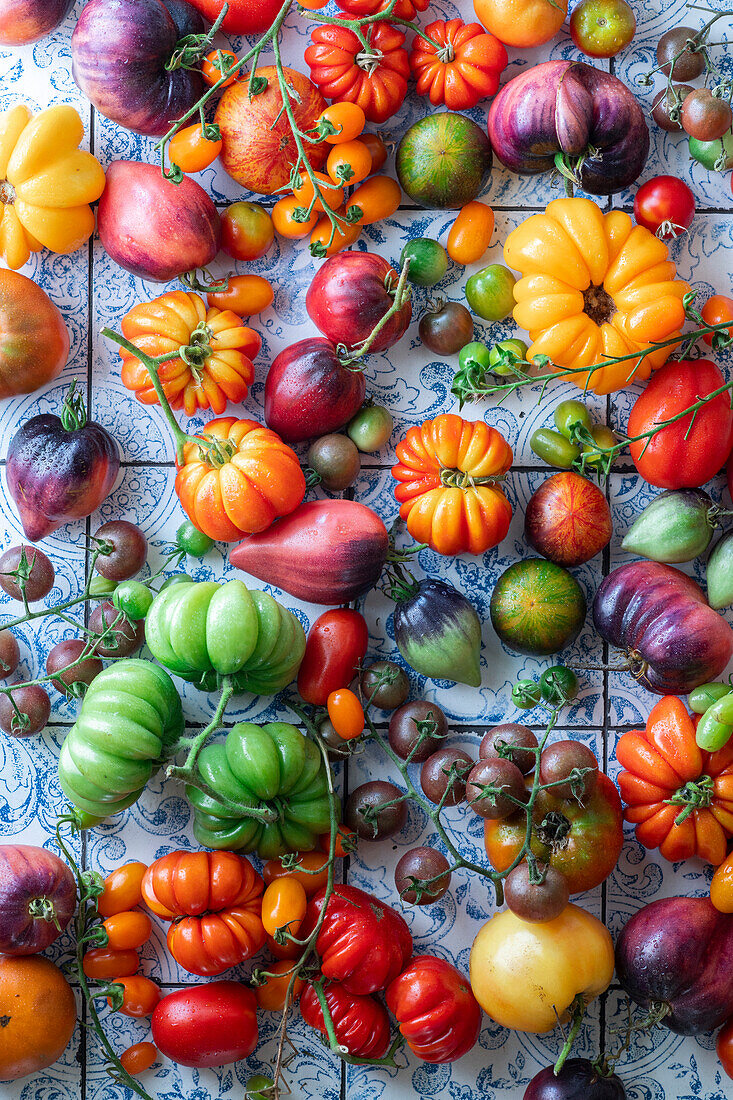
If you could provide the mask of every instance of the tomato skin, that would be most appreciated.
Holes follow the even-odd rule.
[[[136,952],[132,950],[113,950],[106,948],[94,948],[85,952],[83,959],[83,971],[87,977],[98,980],[113,980],[119,977],[125,977],[135,974],[139,965],[139,958]]]
[[[210,165],[217,158],[222,147],[222,140],[211,141],[205,137],[200,123],[196,123],[177,132],[171,140],[168,147],[169,160],[171,164],[177,164],[184,173],[194,173],[199,172]]]
[[[274,859],[267,861],[264,865],[262,873],[265,884],[269,886],[276,879],[288,876],[297,879],[303,887],[307,897],[311,897],[326,885],[328,877],[328,865],[321,852],[312,852],[298,853],[298,868],[291,870],[285,870],[281,859]]]
[[[364,711],[358,698],[350,689],[343,688],[329,693],[327,703],[328,715],[335,730],[343,740],[351,740],[360,736],[364,730]]]
[[[271,26],[282,5],[281,0],[227,0],[228,11],[221,25],[221,30],[227,33],[249,35],[265,31]],[[224,5],[224,0],[190,0],[191,3],[212,25],[220,14]]]
[[[334,230],[328,216],[324,215],[317,223],[311,235],[310,244],[312,254],[324,258],[328,258],[351,246],[358,238],[361,232],[361,222],[353,224],[345,224],[339,221]],[[341,207],[338,213],[342,218],[345,214],[345,208]]]
[[[385,1055],[389,1045],[390,1031],[389,1019],[383,1006],[371,996],[361,996],[350,993],[337,983],[325,988],[326,1001],[331,1014],[337,1039],[354,1057],[379,1058]],[[316,994],[311,985],[307,985],[301,996],[300,1003],[301,1014],[306,1023],[326,1034],[322,1011]]]
[[[162,1054],[178,1064],[196,1068],[219,1067],[247,1058],[257,1046],[258,1034],[255,997],[252,991],[240,983],[232,981],[217,981],[175,991],[161,999],[153,1013],[151,1025],[154,1042]]]
[[[401,106],[405,98],[410,70],[407,51],[404,47],[405,35],[398,27],[387,22],[375,22],[365,28],[367,39],[375,56],[375,66],[368,72],[360,66],[356,59],[364,50],[363,44],[354,32],[347,28],[331,25],[319,25],[311,32],[311,44],[305,51],[305,60],[310,69],[311,78],[325,98],[356,103],[363,109],[366,117],[371,122],[382,123],[392,116]]]
[[[0,399],[33,391],[56,378],[64,367],[69,353],[69,336],[61,314],[44,291],[29,278],[14,271],[0,270]]]
[[[227,289],[222,291],[207,293],[207,300],[209,307],[215,307],[223,311],[230,310],[240,317],[250,316],[261,313],[270,307],[274,300],[274,290],[266,278],[252,274],[230,276]]]
[[[402,199],[402,193],[399,183],[390,177],[378,175],[374,175],[362,184],[353,194],[347,204],[347,211],[357,206],[362,212],[362,216],[356,224],[357,228],[390,218],[396,212]]]
[[[369,174],[380,171],[388,159],[388,150],[386,144],[379,135],[371,132],[363,132],[357,140],[366,146],[372,157],[372,165]]]
[[[272,221],[277,234],[288,239],[301,239],[309,235],[319,222],[318,215],[314,210],[306,221],[300,222],[293,219],[293,212],[303,207],[293,195],[286,195],[275,204],[272,211]]]
[[[559,4],[549,4],[544,0],[474,0],[474,10],[479,21],[503,43],[515,47],[533,47],[544,44],[555,36],[564,22],[567,12],[567,0],[560,0]]]
[[[717,910],[724,913],[733,913],[733,858],[730,854],[716,869],[711,882],[710,893],[711,901]]]
[[[695,200],[692,191],[682,180],[674,176],[662,175],[647,181],[638,189],[634,201],[634,217],[638,224],[643,226],[662,239],[678,236],[691,225],[695,212]]]
[[[427,955],[418,955],[413,958],[408,966],[388,987],[386,993],[387,1006],[396,1018],[409,1047],[422,1060],[435,1064],[454,1061],[472,1049],[478,1039],[481,1023],[481,1009],[471,990],[469,982],[457,969],[445,960]]]
[[[363,131],[366,119],[363,110],[357,103],[347,102],[335,102],[322,112],[319,121],[326,120],[336,129],[337,133],[325,137],[326,142],[333,145],[337,145],[349,142],[358,137]]]
[[[338,608],[325,612],[316,619],[308,634],[305,653],[298,675],[297,684],[299,693],[306,702],[319,706],[325,705],[330,693],[350,682],[366,654],[368,645],[368,629],[365,619],[359,612],[349,608]]]
[[[276,879],[267,886],[262,897],[262,922],[267,934],[274,937],[277,930],[284,929],[293,937],[297,937],[307,908],[307,900],[305,890],[300,881],[292,876],[285,875]]]
[[[355,832],[351,829],[341,823],[338,827],[335,848],[335,854],[337,858],[343,858],[350,854],[354,851],[357,839]],[[327,854],[330,850],[330,833],[323,833],[319,839],[319,847],[321,851]]]
[[[724,1071],[728,1077],[733,1079],[733,1018],[723,1026],[718,1035],[716,1041],[716,1053]]]
[[[219,67],[219,54],[221,54],[226,58],[236,62],[238,57],[233,51],[226,49],[216,49],[207,54],[202,63],[202,72],[204,83],[210,87],[218,83],[224,73]],[[241,69],[239,71],[227,77],[227,79],[220,87],[224,89],[232,85],[240,77]]]
[[[288,993],[293,973],[293,963],[289,960],[282,960],[265,968],[277,977],[267,978],[265,983],[255,988],[255,996],[259,1008],[267,1011],[282,1012],[288,999]],[[293,983],[291,995],[289,1004],[297,1003],[300,998],[304,985],[303,979],[296,977]]]
[[[143,1042],[131,1045],[120,1056],[120,1061],[124,1069],[132,1076],[138,1075],[148,1070],[157,1061],[158,1051],[154,1044],[149,1042]]]
[[[718,324],[728,321],[733,322],[733,298],[720,295],[714,295],[702,306],[701,315],[706,324]],[[714,333],[708,333],[703,336],[704,341],[708,346],[712,346]],[[727,333],[728,336],[733,336],[733,323],[730,328],[720,330],[723,334]]]
[[[325,213],[325,206],[332,210],[336,210],[342,205],[344,198],[343,187],[334,185],[329,176],[321,172],[314,173],[319,189],[321,197],[316,197],[314,202],[315,189],[312,181],[306,172],[301,172],[301,185],[295,188],[293,193],[299,205],[307,210],[311,209],[319,213]]]
[[[480,100],[495,94],[498,89],[500,75],[509,62],[505,46],[478,23],[465,23],[459,19],[436,20],[423,29],[430,42],[420,35],[414,38],[410,55],[410,66],[417,83],[418,95],[428,95],[432,106],[444,104],[453,112],[475,107]],[[444,53],[449,52],[450,60],[443,60]]]
[[[132,975],[114,979],[115,983],[122,985],[124,990],[124,1000],[118,1011],[125,1015],[135,1018],[142,1018],[152,1014],[161,997],[161,990],[156,983],[141,975]]]
[[[103,926],[108,936],[108,947],[112,950],[133,950],[142,946],[150,937],[152,930],[152,923],[146,913],[138,911],[125,911],[107,918]]]
[[[466,265],[479,261],[483,256],[489,246],[495,223],[494,211],[487,204],[475,200],[465,205],[460,211],[449,233],[447,244],[448,255],[457,263]]]
[[[329,177],[336,185],[356,185],[366,178],[371,172],[373,168],[373,161],[372,156],[366,144],[360,138],[334,146],[328,156],[326,166]]]
[[[235,259],[241,261],[250,261],[262,257],[269,249],[274,239],[274,229],[271,217],[263,206],[249,202],[234,202],[221,215],[221,225],[222,229],[221,244],[222,250]]]

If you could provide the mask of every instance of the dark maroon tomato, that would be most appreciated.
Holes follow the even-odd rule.
[[[51,706],[48,694],[39,684],[20,685],[12,690],[12,702],[9,694],[0,694],[0,727],[4,732],[17,737],[30,736],[43,730],[47,724],[50,716]]]
[[[359,786],[349,795],[344,808],[344,823],[353,830],[364,840],[380,840],[393,835],[403,829],[407,821],[407,804],[404,798],[404,792],[391,783],[384,781],[370,781]],[[403,799],[393,805],[384,805],[397,799]]]
[[[702,51],[693,51],[687,47],[687,42],[695,37],[697,32],[694,28],[683,26],[673,28],[664,33],[659,39],[656,52],[657,63],[661,66],[661,71],[667,76],[672,75],[673,79],[680,81],[687,81],[695,78],[703,72],[705,65],[704,57]]]
[[[350,754],[350,742],[343,739],[336,731],[330,719],[325,719],[320,725],[318,729],[319,735],[326,745],[328,750],[329,759],[342,759]]]
[[[421,764],[444,743],[444,739],[448,733],[448,724],[445,714],[436,704],[421,700],[415,700],[405,704],[395,711],[390,720],[388,733],[390,745],[395,753],[402,759]]]
[[[679,117],[684,99],[693,89],[691,85],[683,84],[673,84],[669,89],[666,85],[657,94],[654,100],[651,114],[656,124],[662,129],[668,132],[682,132],[682,127]],[[674,110],[674,117],[669,117]]]
[[[319,483],[330,492],[338,492],[350,487],[358,477],[361,467],[360,455],[356,446],[348,436],[340,434],[328,434],[313,442],[308,451],[307,464],[318,475]]]
[[[85,689],[103,669],[103,664],[100,659],[91,655],[79,660],[88,649],[88,643],[82,639],[66,639],[53,646],[48,655],[46,663],[47,674],[52,677],[52,684],[61,692],[69,697],[76,698],[82,697]]]
[[[410,850],[401,857],[395,869],[395,886],[402,900],[409,904],[422,906],[431,904],[443,897],[449,887],[451,879],[448,861],[444,855],[432,847],[421,846]],[[415,880],[422,884],[416,887]]]
[[[409,694],[410,688],[409,680],[403,669],[394,662],[381,660],[374,663],[362,671],[360,678],[360,688],[365,706],[369,703],[383,711],[393,711],[404,704]]]
[[[723,136],[733,126],[733,112],[728,102],[716,96],[707,88],[699,88],[691,91],[684,100],[681,113],[682,127],[689,136],[701,141],[713,141]]]
[[[94,534],[93,538],[97,543],[97,548],[102,551],[96,561],[95,568],[99,574],[109,580],[118,582],[129,579],[139,572],[145,563],[147,555],[147,541],[141,529],[134,524],[124,520],[114,520],[103,524]]]
[[[29,545],[20,545],[8,549],[0,558],[0,587],[15,600],[21,601],[23,597],[18,573],[22,573],[25,578],[25,594],[28,602],[32,603],[43,599],[50,591],[54,584],[55,574],[51,561],[41,550]]]
[[[95,646],[95,652],[102,657],[128,657],[138,651],[145,642],[145,620],[131,620],[121,612],[108,600],[94,608],[89,620],[89,628],[96,634],[101,635],[115,624],[114,628],[106,634],[105,639]]]
[[[466,307],[458,303],[449,301],[441,304],[437,309],[425,313],[419,322],[419,335],[423,344],[436,354],[449,355],[456,354],[473,339],[474,325],[472,316]]]
[[[566,1061],[559,1074],[555,1075],[553,1066],[546,1067],[533,1078],[524,1093],[523,1100],[626,1100],[627,1095],[622,1082],[615,1073],[608,1076],[601,1076],[591,1062],[586,1059],[573,1058]]]
[[[480,760],[468,774],[466,786],[466,799],[470,809],[483,818],[497,820],[505,817],[517,810],[517,801],[526,802],[527,794],[523,774],[515,764],[508,760],[499,758],[494,760]],[[488,787],[496,788],[496,791],[484,791]]]
[[[504,894],[507,905],[519,918],[532,922],[545,922],[554,919],[562,913],[569,901],[569,889],[567,880],[563,874],[550,866],[538,867],[538,871],[543,877],[541,882],[532,882],[529,865],[524,861],[511,871],[504,882]]]
[[[326,339],[312,337],[297,342],[280,352],[270,367],[265,384],[264,399],[266,424],[287,442],[298,442],[337,431],[348,423],[362,406],[366,393],[364,374],[358,369],[347,369],[340,360],[334,344]]]
[[[505,723],[497,726],[487,732],[482,739],[479,750],[479,759],[486,760],[508,759],[525,775],[534,770],[538,755],[530,750],[537,749],[538,743],[535,734],[527,727],[517,723]]]
[[[540,779],[543,784],[560,784],[553,787],[551,792],[554,797],[568,800],[574,798],[580,801],[591,794],[596,787],[599,772],[597,759],[591,750],[581,742],[564,740],[552,744],[543,751],[540,762]],[[574,772],[584,769],[586,773],[572,778]]]
[[[459,749],[444,746],[429,757],[422,766],[420,780],[423,792],[428,800],[437,805],[444,799],[443,805],[454,806],[464,801],[466,796],[466,779],[475,763],[467,753]]]
[[[0,630],[0,679],[5,679],[15,672],[20,662],[20,652],[17,640],[10,630]]]
[[[307,292],[306,305],[309,316],[319,330],[335,344],[353,348],[366,340],[377,325],[394,305],[398,274],[383,257],[366,252],[346,251],[330,257],[319,269]],[[411,321],[412,307],[407,293],[401,306],[383,326],[371,347],[372,352],[384,351],[394,345],[404,334]]]

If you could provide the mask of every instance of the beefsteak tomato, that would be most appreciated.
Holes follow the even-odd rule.
[[[427,955],[419,955],[414,957],[406,968],[386,989],[387,1006],[397,1019],[400,1030],[412,1052],[424,1061],[431,1063],[453,1062],[471,1050],[477,1041],[481,1024],[481,1009],[472,991],[468,980],[450,963],[440,958]]]
[[[32,392],[56,378],[64,367],[68,356],[70,343],[68,333],[60,312],[45,292],[30,279],[14,271],[0,270],[0,399]]]
[[[349,992],[340,984],[329,984],[324,990],[326,1000],[332,1019],[337,1040],[352,1056],[371,1059],[384,1057],[389,1046],[390,1026],[388,1015],[382,1004],[373,997],[357,995]],[[323,1012],[313,985],[306,985],[300,999],[300,1011],[305,1022],[326,1035]]]
[[[365,27],[369,49],[365,50],[362,42],[355,33],[347,28],[333,25],[320,25],[313,30],[311,37],[312,43],[305,51],[305,61],[309,66],[312,80],[327,99],[357,103],[364,111],[366,118],[373,123],[383,123],[398,111],[405,98],[410,71],[408,53],[404,47],[405,35],[399,28],[387,22],[376,22]]]
[[[417,94],[426,95],[434,106],[444,104],[453,112],[473,108],[480,100],[494,95],[498,89],[500,75],[508,64],[508,56],[504,45],[478,23],[465,23],[459,19],[437,20],[424,28],[424,32],[433,44],[420,35],[414,38],[409,58],[411,71],[417,82]]]
[[[227,0],[228,10],[221,25],[221,30],[230,34],[252,35],[262,32],[271,27],[282,5],[282,0]],[[213,24],[221,12],[226,0],[187,0],[190,4],[202,14],[206,20]]]
[[[366,653],[368,645],[368,629],[365,619],[358,611],[348,608],[338,608],[325,612],[314,621],[307,638],[305,653],[299,670],[297,682],[299,695],[307,702],[319,706],[324,706],[330,693],[350,683]]]

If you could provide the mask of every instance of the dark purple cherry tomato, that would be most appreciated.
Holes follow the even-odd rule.
[[[46,691],[39,684],[24,685],[20,684],[12,690],[12,703],[9,694],[0,694],[0,729],[13,736],[20,737],[30,736],[44,729],[49,720],[51,708],[50,699]]]
[[[327,491],[334,492],[341,491],[351,486],[359,475],[361,464],[359,452],[355,444],[348,436],[334,433],[318,438],[309,449],[307,459],[308,464],[320,478],[320,483]]]
[[[691,50],[687,45],[688,41],[693,39],[697,33],[696,29],[685,26],[672,28],[664,33],[659,39],[656,51],[657,62],[665,76],[672,75],[673,79],[680,81],[687,81],[695,78],[703,72],[705,65],[704,57],[702,51]]]
[[[473,337],[474,327],[473,318],[467,308],[459,303],[448,301],[440,305],[435,309],[424,314],[419,323],[419,335],[422,342],[428,349],[439,355],[448,355],[457,354]]]
[[[728,101],[713,95],[709,88],[699,88],[691,91],[684,100],[680,117],[682,127],[689,136],[701,141],[713,141],[723,136],[733,126],[733,112]]]
[[[103,662],[98,658],[90,655],[79,661],[83,654],[88,651],[88,643],[81,639],[66,639],[53,646],[48,655],[46,663],[46,670],[57,690],[71,698],[81,698],[86,688],[103,669]]]
[[[668,132],[682,132],[682,126],[679,120],[682,104],[688,93],[694,90],[691,85],[683,84],[674,84],[669,88],[665,85],[657,94],[654,99],[651,114],[657,126]],[[671,117],[673,110],[675,115]]]
[[[534,733],[527,727],[518,723],[505,723],[497,726],[487,732],[482,739],[479,750],[479,759],[486,760],[508,759],[525,775],[534,770],[538,755],[531,750],[536,749],[538,744]]]
[[[569,901],[569,889],[567,880],[563,874],[550,866],[538,867],[538,871],[543,877],[541,882],[532,882],[529,865],[524,861],[511,871],[504,882],[504,893],[507,906],[521,919],[532,922],[545,922],[554,919],[562,913]]]
[[[420,846],[410,850],[401,857],[395,869],[395,886],[402,900],[408,904],[424,906],[431,904],[443,897],[449,887],[451,879],[448,861],[444,855],[432,847]],[[416,887],[413,879],[425,884],[420,887]]]
[[[17,640],[10,630],[0,630],[0,680],[5,679],[15,672],[20,662],[20,652]]]
[[[573,1058],[566,1061],[559,1074],[555,1075],[553,1066],[547,1067],[539,1072],[532,1080],[525,1091],[523,1100],[626,1100],[627,1095],[622,1082],[616,1074],[605,1077],[600,1076],[597,1070],[589,1060]]]
[[[599,771],[597,759],[591,750],[581,742],[564,740],[552,744],[543,751],[540,762],[540,779],[543,784],[559,784],[550,791],[554,797],[565,799],[576,798],[579,802],[592,793],[597,783]],[[584,771],[583,775],[578,774],[576,778],[570,778],[576,772]]]
[[[403,669],[394,662],[381,660],[374,663],[362,671],[360,678],[360,686],[364,705],[370,702],[374,706],[384,711],[393,711],[404,704],[409,694],[410,688],[409,680]]]
[[[102,551],[96,560],[95,569],[102,577],[117,582],[126,580],[138,573],[144,564],[147,556],[147,541],[141,529],[134,524],[125,520],[113,520],[102,525],[93,535],[97,548]]]
[[[443,805],[454,806],[464,801],[466,796],[466,779],[475,763],[467,753],[459,749],[444,746],[429,757],[422,766],[420,780],[423,792],[428,800],[437,805],[444,799]]]
[[[108,600],[94,608],[89,620],[89,628],[100,636],[111,627],[104,639],[95,646],[95,652],[104,657],[128,657],[138,651],[145,642],[145,620],[131,620]]]
[[[344,808],[344,823],[364,840],[380,840],[393,835],[403,829],[407,820],[407,804],[403,797],[404,792],[391,783],[384,781],[370,781],[359,786],[349,795]],[[384,805],[402,797],[402,800],[393,805]]]
[[[402,759],[417,763],[423,763],[433,753],[443,745],[444,739],[448,732],[448,724],[445,714],[436,704],[421,700],[415,700],[404,704],[395,711],[390,719],[388,735],[390,744],[394,752]]]
[[[25,594],[29,603],[34,603],[44,598],[50,591],[54,584],[55,574],[51,561],[42,551],[31,545],[19,545],[6,550],[0,558],[0,586],[13,600],[21,601],[23,597],[18,573],[22,573],[25,578]]]
[[[468,775],[466,785],[466,799],[470,809],[483,818],[497,820],[517,812],[517,801],[526,802],[527,793],[522,772],[511,761],[501,758],[492,760],[481,760],[473,767]],[[486,791],[487,786],[497,790]]]

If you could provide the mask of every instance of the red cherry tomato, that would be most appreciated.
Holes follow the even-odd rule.
[[[724,1071],[729,1077],[733,1079],[733,1018],[730,1018],[720,1031],[717,1037],[716,1044],[716,1052],[719,1060]]]
[[[364,617],[357,611],[347,608],[339,608],[325,612],[316,619],[309,632],[304,657],[300,667],[297,683],[299,693],[305,701],[318,706],[325,705],[331,693],[349,683],[357,671],[357,667],[366,654],[368,643],[368,628]]]
[[[689,187],[680,179],[674,176],[662,175],[649,180],[638,189],[634,201],[634,215],[637,223],[645,227],[662,239],[675,238],[689,228],[695,213],[695,198]]]
[[[142,1042],[133,1045],[126,1049],[120,1056],[120,1061],[126,1072],[133,1076],[140,1074],[148,1070],[155,1062],[158,1056],[158,1051],[154,1044],[149,1042]]]

